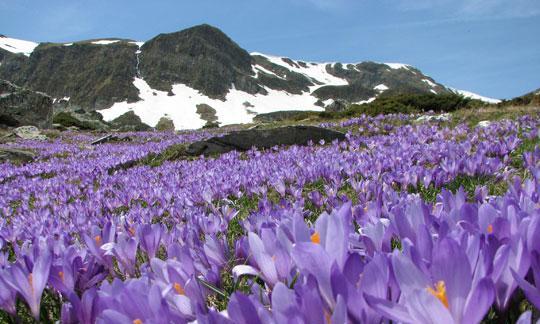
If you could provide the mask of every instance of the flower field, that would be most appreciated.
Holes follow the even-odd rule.
[[[64,132],[58,138],[46,142],[18,140],[2,146],[33,150],[39,155],[34,162],[23,165],[0,163],[0,322],[123,323],[389,323],[530,323],[538,318],[540,305],[540,164],[539,115],[530,115],[473,126],[431,119],[418,120],[410,115],[366,116],[321,126],[347,131],[347,141],[275,148],[265,151],[231,152],[215,157],[153,162],[147,156],[157,157],[172,145],[182,146],[212,135],[203,131],[172,133],[127,133],[128,141],[90,146],[96,135]]]

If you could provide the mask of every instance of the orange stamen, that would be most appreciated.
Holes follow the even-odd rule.
[[[185,295],[185,291],[181,285],[182,284],[176,283],[175,282],[173,286],[174,288],[177,293],[177,294],[181,295]]]
[[[440,281],[435,285],[435,289],[428,287],[427,290],[430,293],[435,297],[440,300],[447,309],[449,309],[449,304],[448,299],[446,293],[446,289],[444,281]]]
[[[58,274],[62,282],[64,282],[64,275],[63,271],[60,271]]]
[[[136,324],[143,324],[143,321],[139,319],[136,319],[131,323]]]
[[[492,224],[489,224],[487,228],[487,230],[488,234],[492,234],[494,229]]]
[[[102,239],[100,235],[96,235],[94,238],[95,241],[97,245],[101,245]]]
[[[319,232],[315,231],[311,236],[310,238],[311,242],[316,244],[320,244],[320,236]]]

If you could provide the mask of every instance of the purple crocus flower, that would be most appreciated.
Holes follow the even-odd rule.
[[[30,307],[31,312],[35,319],[39,319],[41,295],[48,281],[52,260],[51,254],[48,250],[44,250],[34,261],[35,261],[30,272],[26,268],[19,263],[15,263],[7,271],[5,281],[11,288],[15,290],[23,297]]]
[[[401,295],[397,304],[384,299],[366,295],[367,302],[376,310],[390,319],[402,322],[425,323],[479,323],[489,309],[495,297],[494,285],[490,278],[483,278],[474,284],[472,270],[464,249],[452,239],[444,238],[434,250],[433,263],[429,273],[422,272],[408,256],[396,251],[392,256],[392,266],[395,277],[401,291]]]

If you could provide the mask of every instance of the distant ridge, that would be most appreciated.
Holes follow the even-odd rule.
[[[495,100],[464,91],[448,88],[409,65],[398,63],[361,62],[357,63],[317,63],[258,53],[248,53],[219,29],[208,25],[201,25],[172,33],[160,34],[145,42],[116,38],[97,39],[68,43],[36,43],[0,36],[0,78],[34,90],[44,92],[54,98],[55,111],[98,110],[108,122],[131,110],[146,123],[154,127],[162,117],[172,119],[177,129],[200,128],[213,119],[222,125],[251,122],[256,115],[280,111],[322,111],[333,106],[369,102],[382,95],[458,92],[465,96],[490,102]],[[204,114],[197,107],[205,106]]]

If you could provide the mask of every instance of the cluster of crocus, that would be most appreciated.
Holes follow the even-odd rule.
[[[12,320],[24,313],[39,319],[53,307],[63,323],[373,323],[392,321],[406,323],[478,323],[487,317],[529,323],[537,314],[522,309],[540,307],[540,246],[536,239],[540,232],[540,149],[525,150],[527,143],[536,143],[539,118],[529,116],[474,128],[462,124],[449,128],[438,122],[413,123],[409,115],[365,116],[327,127],[348,128],[347,141],[277,148],[265,151],[231,152],[216,158],[175,161],[156,167],[138,165],[125,169],[116,167],[179,143],[187,143],[210,135],[206,133],[132,133],[132,141],[89,146],[92,136],[69,134],[50,143],[21,141],[10,145],[40,150],[38,161],[22,166],[4,164],[0,174],[0,319]],[[448,190],[458,179],[485,179],[473,190]],[[504,190],[496,197],[489,186],[499,184]],[[422,190],[435,190],[433,200],[422,195]],[[44,295],[56,303],[41,303]]]

